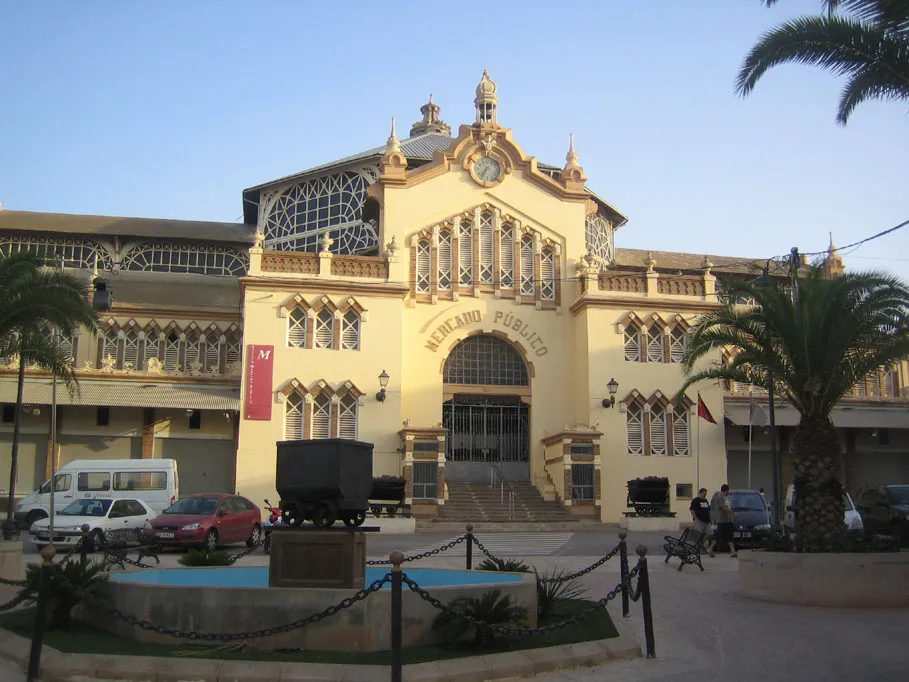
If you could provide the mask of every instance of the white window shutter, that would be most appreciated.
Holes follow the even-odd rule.
[[[552,248],[547,248],[542,250],[541,259],[541,299],[548,301],[555,301],[555,255]]]
[[[328,349],[332,348],[334,329],[334,312],[327,308],[323,308],[316,317],[315,324],[315,347],[318,348]]]
[[[460,285],[467,286],[473,284],[473,236],[472,223],[465,221],[461,223],[459,235],[459,280]]]
[[[431,248],[429,241],[424,239],[418,242],[416,256],[416,292],[426,293],[430,291]]]
[[[641,338],[642,334],[639,328],[633,325],[630,325],[625,327],[625,361],[638,362],[642,361],[641,344]]]
[[[339,408],[339,437],[353,440],[357,440],[357,419],[358,401],[353,395],[347,395],[341,400]]]
[[[535,292],[534,289],[534,251],[532,238],[528,235],[521,238],[520,257],[520,277],[521,285],[520,290],[522,296],[533,296]]]
[[[323,394],[316,397],[313,404],[311,435],[311,439],[326,439],[330,437],[331,398]]]
[[[511,290],[514,286],[514,232],[511,224],[507,224],[502,227],[500,242],[500,282],[501,288]]]
[[[452,234],[448,229],[439,233],[438,260],[438,289],[446,291],[450,291],[452,286]]]
[[[359,350],[360,344],[360,317],[356,310],[350,309],[344,315],[342,319],[341,348],[347,350]]]
[[[293,393],[285,399],[285,440],[298,440],[304,437],[303,431],[304,399],[297,393]]]
[[[491,214],[485,212],[480,215],[479,232],[479,271],[478,282],[491,285],[493,278],[494,247],[493,228],[493,219]]]
[[[631,405],[627,407],[626,416],[626,428],[628,452],[629,455],[644,455],[644,444],[643,413],[639,405]]]
[[[673,455],[680,456],[688,456],[691,454],[690,445],[690,429],[689,410],[683,407],[679,407],[672,413],[673,419]]]
[[[299,307],[295,307],[287,318],[288,331],[287,332],[287,342],[289,347],[305,348],[308,319],[307,312]]]

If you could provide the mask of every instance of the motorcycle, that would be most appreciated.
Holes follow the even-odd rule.
[[[266,554],[270,554],[271,544],[271,533],[275,527],[284,525],[281,508],[272,506],[266,497],[265,502],[264,509],[270,513],[264,524],[264,532],[263,549]]]

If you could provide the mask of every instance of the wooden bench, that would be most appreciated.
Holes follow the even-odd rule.
[[[701,559],[701,549],[706,535],[689,527],[684,530],[679,537],[665,536],[665,542],[663,546],[666,556],[664,563],[667,563],[672,556],[681,559],[677,570],[681,571],[684,565],[689,564],[697,565],[703,571]]]
[[[135,561],[139,562],[146,557],[155,559],[156,563],[161,564],[158,555],[161,546],[149,542],[149,538],[138,529],[122,530],[105,531],[103,543],[100,549],[104,554],[104,562],[106,566],[119,565],[121,569],[125,569],[125,564],[128,560],[129,552],[136,550],[138,555]]]

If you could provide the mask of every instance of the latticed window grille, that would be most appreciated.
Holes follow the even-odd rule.
[[[666,410],[663,405],[657,403],[652,406],[649,413],[650,431],[650,454],[656,456],[664,456],[668,454],[668,444],[667,415]]]
[[[156,330],[152,330],[146,334],[143,361],[143,367],[147,367],[150,359],[159,357],[159,348],[163,335]]]
[[[22,251],[36,251],[50,256],[58,253],[62,255],[64,267],[86,270],[92,270],[96,264],[99,270],[111,270],[113,265],[111,254],[101,243],[87,239],[70,238],[53,236],[42,236],[3,234],[0,238],[0,254],[5,256]]]
[[[533,240],[531,236],[526,235],[521,239],[520,246],[520,280],[521,284],[520,291],[522,296],[534,296],[534,253]]]
[[[312,408],[311,435],[311,439],[326,439],[330,437],[331,409],[331,401],[330,397],[324,394],[320,394],[314,399]]]
[[[238,249],[201,243],[181,243],[166,241],[146,241],[132,247],[121,259],[120,268],[127,271],[164,272],[184,274],[195,274],[238,277],[246,274],[248,270],[248,254]]]
[[[448,230],[444,230],[439,232],[438,261],[438,289],[445,291],[450,291],[452,286],[452,233]]]
[[[416,499],[437,499],[438,495],[438,464],[435,462],[415,461],[413,464],[413,497]]]
[[[241,359],[242,340],[239,330],[230,330],[225,336],[225,373],[239,366]]]
[[[98,336],[99,356],[102,364],[107,360],[108,356],[112,357],[117,364],[118,358],[119,335],[116,330],[109,328],[102,331]]]
[[[307,313],[304,309],[297,307],[292,310],[287,318],[288,329],[287,330],[287,342],[289,347],[306,348],[306,339],[308,319]]]
[[[613,231],[608,221],[602,216],[598,214],[591,214],[586,217],[585,228],[586,245],[588,252],[592,253],[603,264],[611,262],[614,258]]]
[[[298,440],[304,438],[304,418],[305,402],[303,397],[298,392],[293,392],[286,397],[285,402],[285,412],[284,435],[286,440]]]
[[[681,363],[683,360],[687,342],[687,335],[684,329],[680,326],[676,326],[671,331],[669,337],[669,354],[670,362],[675,363]]]
[[[869,374],[868,376],[869,394],[873,397],[881,397],[881,383],[880,374],[876,371]]]
[[[644,424],[643,420],[644,412],[641,406],[635,402],[627,406],[626,413],[626,425],[627,447],[629,455],[644,455]]]
[[[684,406],[678,406],[669,413],[672,418],[672,434],[673,438],[672,453],[675,456],[687,456],[691,455],[690,442],[690,409]]]
[[[277,191],[263,193],[262,204],[266,248],[314,252],[320,250],[320,241],[325,233],[334,241],[330,249],[337,254],[361,253],[376,248],[378,240],[375,224],[361,220],[367,187],[376,180],[378,173],[375,167],[365,167],[355,171],[346,171],[309,180]]]
[[[143,369],[143,365],[140,363],[139,346],[139,334],[136,330],[130,329],[125,332],[122,337],[123,347],[123,358],[122,369],[131,368],[137,370]]]
[[[630,324],[625,327],[624,334],[625,341],[624,344],[624,355],[626,361],[638,362],[642,361],[642,330],[636,325]]]
[[[163,364],[165,371],[177,371],[180,367],[180,336],[175,330],[171,330],[167,335],[164,341]]]
[[[664,347],[665,337],[664,331],[658,325],[654,325],[648,329],[647,336],[647,361],[652,362],[659,363],[664,361],[665,355]]]
[[[468,221],[462,221],[460,225],[459,238],[459,284],[463,286],[468,286],[473,284],[473,252],[472,223]]]
[[[883,395],[886,397],[895,397],[897,392],[897,385],[898,383],[895,369],[889,368],[885,370],[884,377],[884,382]]]
[[[429,241],[424,239],[419,241],[417,245],[416,256],[416,291],[423,293],[430,291],[431,250],[431,246]]]
[[[75,342],[78,335],[78,331],[74,330],[71,334],[67,335],[61,332],[57,333],[56,344],[60,351],[67,357],[71,358],[73,357]],[[54,329],[51,327],[42,328],[42,334],[50,343],[54,344]]]
[[[491,284],[493,280],[494,252],[493,217],[491,213],[485,212],[480,214],[479,229],[479,266],[478,281],[483,284]]]
[[[341,317],[341,350],[359,350],[360,346],[360,338],[361,320],[360,316],[356,310],[350,309]]]
[[[500,284],[502,289],[512,289],[514,286],[514,228],[509,222],[502,227],[500,239]]]
[[[490,335],[478,335],[469,337],[461,342],[453,349],[445,363],[442,377],[445,383],[477,385],[529,386],[527,369],[523,359],[514,347],[506,341]]]
[[[572,500],[594,500],[594,485],[595,465],[586,463],[573,463],[571,466],[572,482]]]
[[[197,333],[193,332],[186,336],[184,343],[184,362],[183,371],[188,372],[196,369],[200,369],[204,366],[203,361],[204,361],[201,338]]]
[[[358,432],[358,400],[352,395],[348,394],[343,397],[339,404],[339,426],[338,433],[340,438],[356,440]]]
[[[323,308],[316,316],[315,322],[314,339],[314,348],[328,349],[332,348],[334,332],[334,314],[329,308]]]
[[[555,254],[552,248],[548,247],[542,250],[541,257],[541,299],[547,301],[551,301],[555,300]]]
[[[204,369],[209,372],[221,372],[221,336],[217,331],[213,331],[206,335],[205,354],[205,364]]]

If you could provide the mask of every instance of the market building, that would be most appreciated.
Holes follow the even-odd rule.
[[[767,398],[740,386],[703,385],[677,400],[686,332],[698,315],[717,306],[723,277],[754,277],[750,259],[616,248],[627,217],[592,190],[572,140],[562,165],[545,164],[526,152],[500,120],[498,88],[485,71],[475,93],[475,120],[453,132],[431,97],[407,137],[399,140],[393,121],[387,144],[243,191],[244,224],[214,223],[0,211],[0,250],[38,247],[62,255],[63,268],[105,280],[114,297],[100,334],[68,339],[81,391],[59,391],[56,450],[49,439],[50,377],[29,369],[18,488],[30,491],[66,460],[91,457],[175,457],[180,471],[181,493],[234,489],[256,501],[274,497],[275,441],[303,438],[352,438],[374,443],[374,474],[404,475],[413,509],[421,516],[446,519],[445,505],[462,490],[503,480],[523,497],[539,496],[564,516],[616,522],[626,510],[625,482],[636,477],[667,476],[674,510],[683,511],[699,486],[770,487],[768,439],[750,404]],[[909,480],[906,362],[870,377],[833,414],[847,454],[844,476],[851,489],[863,483]],[[16,368],[14,358],[0,369],[0,475],[8,469]],[[791,411],[781,405],[777,411],[785,483]],[[833,277],[845,267],[832,244],[824,266]],[[698,392],[717,423],[697,418]]]

